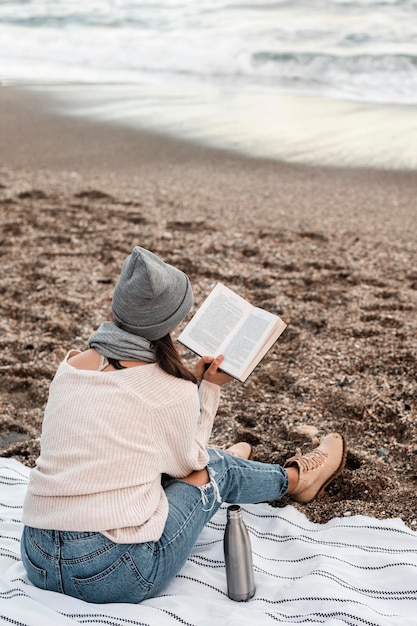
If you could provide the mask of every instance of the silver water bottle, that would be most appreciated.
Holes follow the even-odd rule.
[[[224,550],[227,584],[227,592],[230,599],[237,601],[246,601],[253,597],[255,589],[252,554],[250,540],[246,526],[243,520],[241,509],[239,505],[230,505],[227,510],[227,522],[224,537]]]

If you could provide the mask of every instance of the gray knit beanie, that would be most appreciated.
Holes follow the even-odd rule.
[[[173,266],[164,262],[153,253],[143,248],[136,246],[124,262],[121,273],[113,294],[112,311],[114,322],[122,329],[133,334],[141,336],[151,341],[161,338],[167,334],[187,316],[193,304],[193,294],[190,282],[186,274]]]

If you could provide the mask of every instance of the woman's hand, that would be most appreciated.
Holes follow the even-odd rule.
[[[197,363],[195,367],[195,374],[199,382],[203,379],[215,384],[221,386],[231,381],[232,377],[218,369],[225,358],[222,354],[216,358],[207,356],[202,357]]]

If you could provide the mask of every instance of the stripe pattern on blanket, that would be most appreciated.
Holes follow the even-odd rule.
[[[299,624],[337,626],[417,626],[417,532],[410,530],[400,519],[378,520],[363,516],[336,519],[321,525],[312,523],[291,505],[278,510],[265,504],[243,506],[244,517],[251,539],[257,590],[253,599],[242,604],[228,599],[223,554],[223,537],[226,521],[225,504],[205,528],[186,565],[160,596],[137,605],[127,604],[94,605],[55,593],[37,589],[28,582],[20,557],[21,512],[29,474],[28,468],[13,459],[0,459],[0,532],[0,623],[22,626],[67,626],[78,624],[120,626],[210,626],[214,624],[231,626],[288,625]]]

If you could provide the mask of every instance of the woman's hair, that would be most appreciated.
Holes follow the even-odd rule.
[[[169,333],[162,338],[152,341],[153,348],[154,346],[156,361],[163,371],[176,377],[197,383],[197,379],[193,373],[185,367]]]

